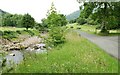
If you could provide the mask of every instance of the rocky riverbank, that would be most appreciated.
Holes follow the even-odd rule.
[[[27,51],[31,52],[34,53],[32,52],[37,53],[46,53],[47,52],[46,45],[42,42],[45,41],[41,38],[37,36],[32,36],[34,37],[29,37],[25,38],[21,41],[20,42],[21,39],[16,40],[18,41],[14,41],[12,42],[5,39],[0,39],[1,45],[0,53],[1,51],[0,55],[1,54],[3,53],[3,55],[5,51],[6,55],[5,55],[0,58],[0,62],[1,66],[0,64],[1,68],[3,65],[1,65],[5,62],[3,62],[4,58],[3,60],[4,57],[7,65],[10,64],[11,60],[14,64],[19,64],[21,60],[22,61],[24,58],[24,53],[21,52]]]

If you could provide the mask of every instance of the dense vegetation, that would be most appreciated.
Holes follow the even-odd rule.
[[[3,13],[2,16],[2,20],[0,20],[0,24],[4,27],[6,26],[15,27],[19,27],[19,28],[23,27],[21,28],[25,27],[26,29],[31,28],[33,28],[35,23],[33,16],[32,18],[31,15],[28,14],[28,13],[24,15],[13,14],[7,13]]]
[[[84,3],[80,8],[80,12],[81,11],[80,15],[77,19],[69,21],[71,22],[69,23],[76,23],[76,22],[81,25],[87,24],[90,25],[98,25],[100,26],[96,28],[100,28],[102,30],[99,32],[104,33],[108,34],[109,33],[108,30],[115,29],[120,29],[120,21],[119,17],[120,19],[120,13],[119,15],[120,11],[119,13],[120,7],[120,2],[89,2],[89,0],[86,2],[85,0]]]
[[[64,43],[65,39],[64,34],[64,30],[65,32],[63,25],[64,27],[67,23],[66,17],[62,14],[57,13],[56,9],[53,3],[52,2],[51,8],[48,12],[47,14],[47,18],[43,20],[42,19],[42,23],[44,26],[45,24],[48,29],[49,37],[47,40],[47,44],[48,42],[50,46],[52,43],[53,46],[57,46],[59,44]]]

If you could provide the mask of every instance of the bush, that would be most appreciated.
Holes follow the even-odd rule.
[[[64,32],[63,28],[59,27],[55,27],[51,28],[51,30],[49,32],[49,40],[48,38],[47,43],[52,45],[57,46],[59,44],[61,44],[65,42],[65,39]]]
[[[4,31],[3,35],[3,39],[4,38],[9,40],[13,38],[17,38],[18,35],[17,34],[15,31]]]
[[[28,33],[29,35],[33,36],[35,34],[30,30],[22,30]]]
[[[78,29],[82,29],[79,27],[75,28]]]
[[[74,28],[72,25],[70,28]]]
[[[87,23],[91,25],[96,25],[98,23],[96,21],[92,20],[88,20],[88,22]]]
[[[19,34],[21,34],[23,33],[19,30],[15,31]]]
[[[77,24],[78,22],[81,26],[82,25],[86,23],[88,22],[83,18],[78,18],[77,20]]]

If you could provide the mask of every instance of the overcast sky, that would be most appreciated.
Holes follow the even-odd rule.
[[[48,9],[50,9],[51,3],[54,2],[54,4],[57,10],[58,11],[63,14],[67,15],[77,10],[79,10],[79,8],[80,4],[75,0],[0,0],[0,9],[1,9],[10,13],[14,14],[18,13],[16,14],[23,14],[28,13],[33,17],[34,17],[37,22],[40,22],[42,18],[45,18],[46,16],[46,12],[47,14]]]

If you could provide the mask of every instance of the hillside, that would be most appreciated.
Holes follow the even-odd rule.
[[[7,12],[2,10],[1,8],[0,10],[0,14],[6,14]]]
[[[78,10],[74,12],[66,16],[66,17],[68,21],[78,18],[80,14],[80,10]]]

